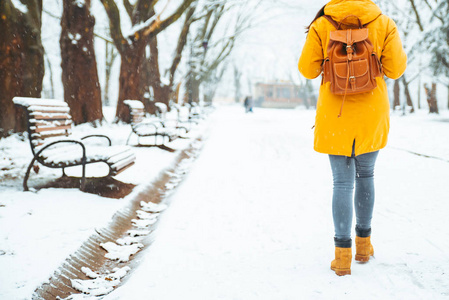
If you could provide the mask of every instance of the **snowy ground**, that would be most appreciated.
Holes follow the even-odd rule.
[[[449,299],[449,230],[447,224],[448,198],[447,177],[449,172],[449,115],[446,111],[440,116],[430,116],[423,112],[407,117],[393,115],[389,146],[379,156],[376,173],[377,194],[372,238],[375,249],[375,259],[364,265],[353,263],[352,276],[337,277],[328,269],[333,255],[331,208],[331,175],[327,156],[312,151],[314,112],[303,110],[256,110],[254,114],[244,114],[242,107],[221,107],[212,117],[210,136],[187,178],[170,200],[170,207],[162,214],[154,244],[145,251],[145,259],[137,269],[124,279],[124,284],[103,299],[340,299],[344,296],[350,299]],[[94,230],[107,223],[113,213],[125,204],[131,195],[119,200],[102,198],[75,190],[48,189],[35,193],[23,193],[14,176],[14,171],[29,162],[28,145],[16,137],[0,143],[6,160],[13,162],[16,168],[4,167],[0,196],[0,299],[28,299],[36,287],[44,281]],[[137,148],[138,164],[117,179],[143,186],[174,160],[176,154],[154,149]],[[128,132],[123,128],[111,128],[117,141],[126,139]],[[76,212],[84,216],[81,223],[74,216]],[[45,177],[43,171],[33,178]]]
[[[65,189],[55,188],[43,189],[36,193],[23,191],[22,182],[26,169],[32,158],[28,140],[20,135],[14,135],[0,141],[0,300],[29,299],[36,288],[50,277],[66,258],[72,253],[90,236],[94,233],[96,228],[101,228],[108,224],[115,212],[126,206],[139,192],[151,186],[151,182],[174,163],[180,151],[170,152],[156,148],[132,147],[137,157],[135,165],[115,177],[119,181],[136,185],[132,193],[122,199],[106,198],[82,192],[78,189]],[[105,134],[111,138],[113,145],[124,144],[131,130],[130,125],[106,125],[101,128],[93,128],[87,125],[75,127],[73,134],[79,136],[96,133]],[[33,171],[27,184],[31,187],[48,179],[58,179],[61,175],[61,170],[41,167],[37,175]],[[178,150],[186,148],[194,138],[203,134],[207,126],[207,120],[190,133],[191,139],[179,139],[168,145]],[[109,116],[113,116],[114,111],[105,111]],[[136,142],[135,136],[130,139],[131,144]],[[89,171],[101,171],[99,166]]]
[[[173,197],[172,204],[162,218],[156,241],[147,252],[145,260],[124,285],[104,299],[344,299],[449,299],[449,230],[447,226],[449,157],[448,123],[436,122],[437,118],[423,114],[408,117],[392,116],[391,146],[380,153],[377,169],[377,200],[372,236],[377,256],[367,264],[353,264],[352,276],[337,277],[329,268],[333,253],[331,209],[331,175],[327,157],[311,150],[313,111],[257,110],[254,115],[244,115],[241,110],[225,109],[217,113],[211,136],[187,179]],[[440,157],[443,161],[417,156],[398,149],[404,149]]]

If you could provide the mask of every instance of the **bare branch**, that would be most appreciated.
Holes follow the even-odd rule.
[[[151,18],[155,15],[154,7],[158,1],[159,0],[139,0],[135,3],[131,17],[131,21],[133,26],[141,23],[146,21]]]
[[[52,13],[47,10],[43,9],[44,14],[45,13],[51,17],[55,19],[61,20],[59,19],[61,19],[61,17],[56,15]]]
[[[210,40],[213,33],[222,16],[223,16],[224,6],[220,6],[215,12],[215,17],[210,29],[205,38],[206,40]]]
[[[160,14],[157,19],[148,29],[143,32],[144,36],[149,36],[150,38],[156,35],[165,29],[179,19],[183,14],[195,0],[184,0],[184,1],[173,14],[164,20],[160,22]]]
[[[203,81],[208,77],[209,77],[210,73],[218,67],[230,54],[235,44],[235,39],[231,37],[225,45],[220,52],[209,66],[207,66],[207,71],[202,74],[201,75],[201,81]]]
[[[123,3],[128,15],[129,15],[130,18],[132,18],[134,8],[134,4],[133,6],[129,1],[130,0],[123,0]]]
[[[184,24],[179,37],[178,42],[177,49],[176,47],[175,57],[172,63],[171,67],[169,71],[170,77],[170,85],[173,86],[174,80],[174,76],[182,57],[182,53],[185,46],[187,42],[187,36],[189,32],[190,28],[190,26],[194,21],[193,16],[197,7],[197,3],[195,5],[190,7],[190,8],[187,12]]]
[[[104,7],[108,16],[110,28],[111,36],[117,49],[120,54],[124,52],[125,45],[127,45],[127,41],[123,36],[121,29],[121,25],[120,14],[117,6],[114,0],[100,0]]]

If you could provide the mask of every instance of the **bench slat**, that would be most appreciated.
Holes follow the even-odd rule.
[[[41,127],[50,126],[55,127],[59,126],[72,125],[72,120],[68,119],[64,120],[49,120],[51,121],[45,120],[40,120],[32,119],[34,120],[30,120],[30,127]]]
[[[133,161],[133,162],[126,166],[118,170],[113,170],[113,175],[117,175],[121,173],[127,169],[135,164],[135,161]]]
[[[41,132],[50,131],[67,130],[71,129],[71,124],[69,125],[60,126],[46,127],[37,127],[33,128],[31,127],[32,132],[40,133]]]
[[[115,172],[113,173],[117,174],[123,171],[135,163],[135,156],[131,157],[130,158],[130,159],[123,161],[122,161],[111,166],[111,169]]]
[[[35,144],[34,142],[44,143],[46,139],[53,138],[70,135],[71,134],[65,131],[56,131],[54,132],[46,132],[36,133],[32,133],[32,136],[29,138],[32,140],[33,144]]]
[[[133,156],[135,157],[134,153],[128,149],[125,150],[111,155],[110,155],[108,159],[108,163],[113,164],[114,164],[129,157]]]
[[[34,115],[33,114],[32,119],[37,120],[71,120],[71,118],[67,115],[59,114],[43,115],[39,114],[41,115]]]

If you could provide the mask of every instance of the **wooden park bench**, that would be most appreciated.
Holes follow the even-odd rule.
[[[82,166],[82,173],[80,189],[85,190],[86,164],[103,163],[109,167],[109,173],[104,177],[115,176],[134,164],[136,158],[130,147],[122,146],[112,146],[109,137],[102,135],[90,135],[77,139],[71,135],[72,121],[69,108],[66,102],[60,100],[16,97],[12,100],[16,106],[25,109],[28,123],[28,135],[33,156],[32,160],[28,167],[23,183],[24,190],[28,191],[27,181],[31,170],[36,161],[45,166],[51,168],[61,168],[65,177],[65,168],[76,166]],[[108,146],[100,145],[94,145],[85,142],[85,139],[97,138],[102,139],[108,143]]]
[[[183,126],[184,126],[190,130],[195,126],[193,125],[198,125],[200,120],[200,119],[199,117],[198,119],[196,114],[192,114],[190,105],[185,106],[181,106],[178,104],[174,104],[170,107],[177,112],[177,122]]]
[[[138,141],[138,145],[142,145],[139,138],[146,137],[152,137],[154,138],[152,143],[144,144],[146,146],[158,146],[164,149],[165,148],[171,150],[165,144],[173,141],[179,138],[185,138],[185,134],[189,131],[187,127],[176,124],[173,126],[169,126],[166,120],[161,118],[149,118],[145,117],[144,104],[138,100],[125,100],[124,104],[129,108],[132,131],[129,136],[126,143],[128,145],[130,139],[133,134],[137,135]],[[161,109],[159,105],[157,109]]]

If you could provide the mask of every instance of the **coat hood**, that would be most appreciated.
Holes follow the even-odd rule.
[[[366,24],[372,21],[378,17],[382,13],[380,9],[373,1],[369,0],[331,0],[325,7],[324,11],[326,15],[330,15],[335,21],[340,22],[348,15],[355,15],[361,20],[362,24]],[[349,24],[353,24],[357,21],[354,18],[347,18],[344,23]]]

